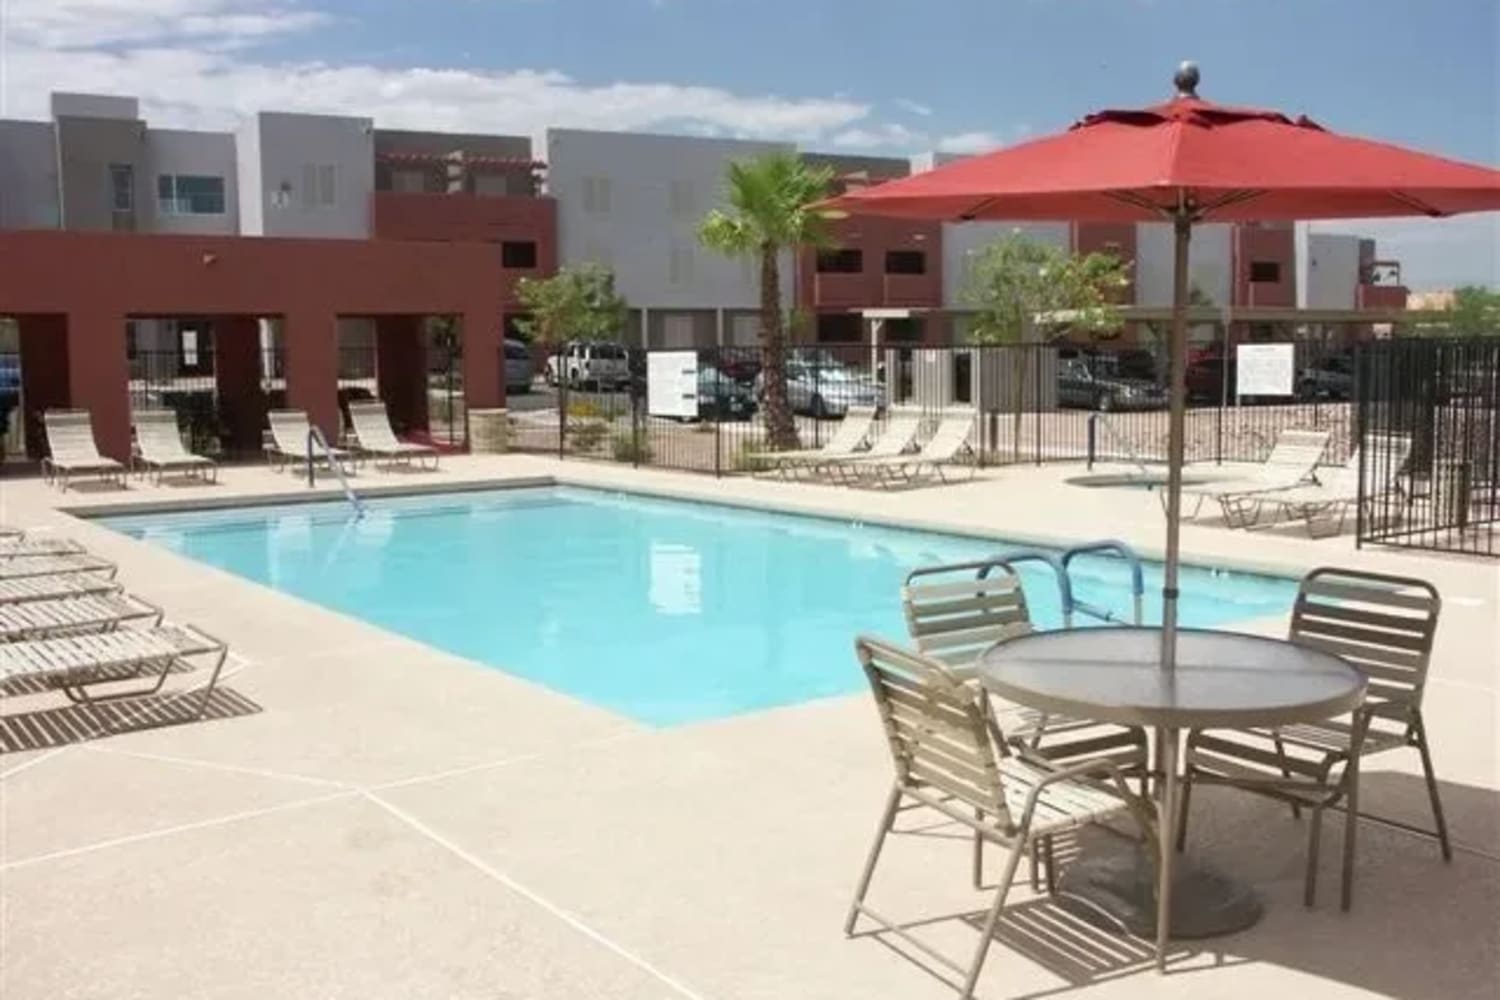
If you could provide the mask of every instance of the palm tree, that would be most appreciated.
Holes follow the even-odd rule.
[[[772,449],[794,449],[800,446],[786,390],[786,328],[781,305],[780,252],[802,246],[823,247],[829,240],[827,221],[812,205],[827,197],[834,170],[825,166],[812,167],[792,152],[775,152],[744,162],[731,162],[727,174],[727,207],[711,211],[700,223],[699,239],[706,247],[732,257],[758,257],[760,269],[760,342],[762,350],[763,407],[768,443]]]

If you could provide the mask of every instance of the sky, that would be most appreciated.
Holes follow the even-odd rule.
[[[539,135],[550,125],[796,140],[805,149],[903,155],[935,149],[974,153],[1056,130],[1098,107],[1138,105],[1169,97],[1171,72],[1182,58],[1201,64],[1203,97],[1307,114],[1326,126],[1490,165],[1500,162],[1500,0],[0,0],[0,117],[45,118],[52,89],[131,94],[141,97],[144,118],[158,126],[229,128],[246,112],[274,109],[367,115],[383,126]],[[1402,260],[1406,283],[1420,290],[1475,282],[1500,285],[1500,217],[1488,215],[1449,220],[1341,222],[1316,227],[1377,236],[1382,255]]]

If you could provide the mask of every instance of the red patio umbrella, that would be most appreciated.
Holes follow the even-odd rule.
[[[1168,509],[1161,665],[1174,666],[1185,395],[1185,328],[1189,240],[1193,223],[1385,216],[1433,216],[1500,209],[1500,171],[1411,151],[1393,145],[1334,134],[1305,117],[1214,104],[1197,97],[1198,69],[1185,62],[1175,76],[1177,95],[1169,102],[1137,110],[1106,110],[1088,116],[1064,132],[890,182],[849,192],[824,204],[831,212],[943,220],[1171,221],[1175,229],[1174,309],[1171,332]]]

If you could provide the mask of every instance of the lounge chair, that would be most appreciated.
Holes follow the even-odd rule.
[[[0,578],[0,605],[37,601],[46,601],[100,594],[119,593],[122,589],[120,583],[112,578],[92,573],[68,573],[57,575],[42,575],[14,578]]]
[[[755,461],[767,463],[770,467],[785,477],[800,468],[822,464],[854,455],[869,438],[876,415],[876,408],[850,406],[832,437],[820,448],[773,452],[756,452],[750,457]]]
[[[391,428],[385,403],[378,401],[349,402],[348,410],[358,444],[358,450],[376,461],[382,460],[409,465],[415,460],[431,459],[433,469],[438,468],[439,452],[432,446],[399,441]]]
[[[1035,842],[1049,852],[1053,836],[1131,812],[1142,822],[1120,774],[1108,762],[1090,761],[1063,770],[1031,757],[999,751],[972,693],[953,680],[939,663],[880,640],[862,637],[856,641],[856,652],[871,687],[895,769],[895,779],[887,797],[874,842],[863,867],[843,929],[851,937],[862,914],[963,975],[960,999],[970,1000],[1021,858]],[[899,810],[907,801],[933,810],[974,832],[977,845],[987,840],[1009,851],[1005,869],[998,879],[994,899],[980,928],[978,945],[966,967],[947,959],[911,933],[911,925],[897,924],[865,904],[872,877]]]
[[[40,462],[46,480],[65,491],[74,475],[98,474],[101,481],[114,481],[122,488],[126,488],[126,468],[122,463],[100,454],[93,434],[89,412],[80,410],[49,410],[44,413],[44,427],[49,455]]]
[[[53,576],[67,574],[102,573],[112,578],[117,570],[116,565],[91,554],[80,552],[78,553],[51,554],[17,558],[0,558],[0,581]]]
[[[1285,430],[1279,433],[1270,453],[1264,462],[1254,467],[1247,476],[1235,480],[1183,486],[1184,512],[1187,498],[1197,499],[1192,512],[1185,515],[1191,519],[1199,514],[1205,500],[1214,500],[1221,508],[1226,523],[1232,527],[1244,527],[1255,523],[1260,511],[1258,495],[1315,481],[1315,471],[1331,436],[1325,431]],[[1159,494],[1165,510],[1165,490]]]
[[[190,452],[184,447],[175,412],[168,410],[141,410],[134,414],[137,453],[133,459],[143,472],[155,471],[158,484],[168,472],[183,472],[189,475],[197,475],[210,482],[216,481],[218,468],[213,460]]]
[[[961,455],[968,454],[971,478],[977,470],[977,457],[968,441],[975,427],[977,416],[973,410],[945,412],[931,438],[914,453],[887,455],[856,455],[846,461],[845,468],[855,481],[864,479],[867,472],[872,480],[881,485],[910,484],[922,478],[924,468],[941,481],[947,482],[942,468],[956,462]]]
[[[1342,533],[1349,510],[1363,500],[1366,504],[1401,494],[1398,477],[1410,454],[1410,438],[1394,437],[1380,442],[1365,450],[1366,488],[1362,497],[1359,484],[1361,458],[1359,449],[1355,450],[1344,466],[1320,468],[1317,472],[1317,481],[1257,495],[1253,498],[1262,509],[1269,508],[1276,513],[1273,519],[1301,519],[1310,537],[1328,537]],[[1257,512],[1256,521],[1262,520]]]
[[[850,470],[856,462],[897,457],[911,450],[921,429],[922,414],[914,410],[890,411],[883,428],[866,451],[822,461],[807,462],[807,468],[833,474],[835,478],[846,479],[855,474]]]
[[[309,439],[311,427],[305,412],[298,410],[272,410],[267,414],[271,441],[265,445],[265,453],[270,464],[277,468],[283,468],[287,465],[306,461],[309,453]],[[326,466],[331,459],[340,463],[352,462],[355,456],[350,452],[330,444],[326,453],[320,448],[313,449],[314,460]]]
[[[0,538],[0,559],[5,559],[79,553],[84,551],[83,547],[71,539],[54,537],[22,537],[8,536]]]
[[[161,609],[136,597],[117,592],[48,600],[27,601],[22,603],[0,604],[0,642],[10,642],[108,631],[129,622],[149,621],[153,625],[159,625],[164,617]]]
[[[1188,736],[1177,847],[1184,846],[1190,794],[1194,785],[1227,785],[1288,802],[1296,816],[1304,806],[1312,810],[1303,902],[1310,907],[1315,899],[1321,821],[1324,810],[1345,801],[1346,818],[1342,878],[1342,909],[1351,906],[1356,816],[1436,838],[1446,862],[1452,855],[1420,707],[1441,603],[1433,585],[1422,580],[1334,568],[1318,568],[1303,577],[1287,633],[1291,641],[1340,656],[1369,678],[1365,703],[1347,718],[1268,729],[1195,731]],[[1418,751],[1436,829],[1431,831],[1360,812],[1357,762],[1364,757],[1398,749]]]
[[[0,644],[0,684],[25,679],[46,679],[75,703],[89,705],[105,701],[146,696],[159,692],[174,665],[185,664],[195,656],[213,657],[212,673],[199,704],[197,714],[203,715],[228,653],[226,644],[192,627],[168,623],[145,628],[128,628],[98,633]],[[156,680],[148,685],[96,694],[90,689],[136,679],[154,672]]]

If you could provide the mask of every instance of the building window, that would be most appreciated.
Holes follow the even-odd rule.
[[[670,251],[668,266],[668,281],[672,284],[684,284],[690,282],[693,276],[693,258],[691,248],[681,244],[674,244]]]
[[[818,273],[860,273],[863,269],[863,258],[862,251],[857,249],[835,249],[818,251],[816,269]]]
[[[670,185],[669,192],[669,207],[672,214],[678,217],[687,217],[696,215],[693,183],[689,180],[673,180]]]
[[[893,250],[887,252],[885,256],[885,273],[903,275],[921,275],[926,273],[925,262],[925,252],[916,250]]]
[[[112,210],[118,213],[126,213],[134,211],[134,167],[129,164],[109,164],[110,193]]]
[[[1250,265],[1249,281],[1253,283],[1266,283],[1275,284],[1281,282],[1281,264],[1276,261],[1252,261]]]
[[[427,188],[428,171],[420,168],[404,168],[392,170],[390,176],[391,190],[402,193],[425,193]]]
[[[507,174],[491,170],[474,173],[472,181],[474,193],[479,196],[490,197],[506,196],[525,193],[520,186],[519,179]]]
[[[304,208],[330,208],[336,204],[336,166],[329,164],[306,164],[303,168],[303,181],[302,200]]]
[[[502,266],[508,269],[533,269],[537,267],[537,244],[533,241],[505,241],[501,243]]]
[[[696,342],[696,333],[693,315],[689,313],[669,313],[663,316],[661,347],[668,349],[683,349],[695,347]]]
[[[178,175],[163,174],[158,176],[158,206],[160,213],[168,215],[222,215],[225,211],[225,187],[224,178],[216,176]]]
[[[886,320],[883,325],[882,336],[885,341],[891,343],[918,343],[923,340],[924,326],[924,320],[918,316]]]
[[[188,327],[183,327],[178,329],[179,355],[180,368],[187,369],[197,368],[200,362],[199,349],[199,333],[196,328]]]
[[[609,212],[611,208],[611,184],[609,178],[601,177],[587,177],[582,179],[583,191],[583,205],[584,211],[593,214],[604,214]]]
[[[856,343],[862,340],[862,317],[854,313],[822,313],[817,316],[816,325],[816,338],[819,343]]]

